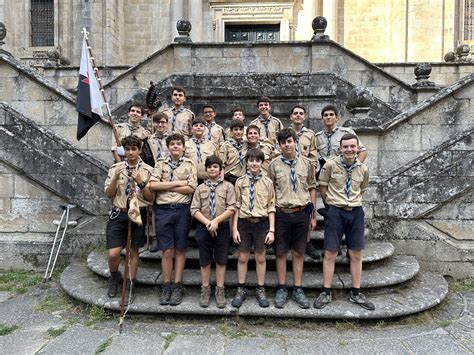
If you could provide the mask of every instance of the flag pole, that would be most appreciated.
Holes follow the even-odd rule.
[[[81,32],[84,36],[92,65],[93,67],[94,73],[100,87],[100,91],[104,102],[107,109],[108,117],[108,121],[112,129],[113,133],[116,143],[117,147],[121,147],[121,143],[119,135],[112,117],[112,114],[110,108],[103,86],[96,63],[95,58],[92,52],[92,49],[89,43],[88,36],[89,32],[87,32],[86,28],[83,28]]]

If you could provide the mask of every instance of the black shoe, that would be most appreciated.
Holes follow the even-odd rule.
[[[269,303],[270,304],[266,296],[265,288],[263,287],[257,286],[256,291],[256,296],[259,306],[263,308],[269,307]]]
[[[108,280],[108,291],[107,293],[108,297],[113,298],[117,296],[119,283],[121,278],[121,274],[119,270],[115,272],[111,272],[109,277]]]
[[[330,293],[329,295],[324,292],[321,292],[317,299],[315,300],[313,304],[314,308],[318,309],[322,309],[333,300]]]
[[[170,299],[169,300],[169,305],[174,306],[178,305],[182,302],[183,296],[183,287],[182,283],[175,283],[173,286]]]
[[[152,243],[149,249],[149,252],[154,253],[159,251],[158,246],[156,240],[154,240],[156,241]]]
[[[241,307],[241,306],[245,300],[246,299],[247,291],[244,287],[238,287],[237,290],[235,297],[232,299],[231,304],[233,307],[237,308]]]
[[[278,288],[274,300],[274,306],[277,308],[283,308],[288,298],[288,293],[287,289],[283,288]]]
[[[302,288],[293,288],[292,294],[292,298],[302,309],[306,309],[310,308],[310,303],[306,297]]]
[[[162,284],[161,294],[159,300],[159,304],[162,305],[168,305],[170,300],[172,290],[172,286],[170,282],[169,282]]]
[[[365,309],[370,310],[375,310],[375,305],[367,299],[365,295],[362,293],[357,294],[359,295],[353,295],[352,291],[351,290],[349,301],[350,299],[350,302],[357,304]]]
[[[305,250],[306,255],[310,256],[312,259],[317,260],[321,259],[321,253],[318,251],[316,249],[312,243],[313,242],[308,242],[306,246],[306,252]]]

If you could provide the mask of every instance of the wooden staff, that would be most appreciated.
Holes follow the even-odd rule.
[[[87,32],[86,28],[83,28],[81,32],[84,36],[87,46],[89,52],[90,58],[96,78],[100,87],[100,91],[104,102],[107,109],[108,117],[108,121],[112,129],[113,133],[116,143],[117,147],[121,147],[121,143],[119,135],[114,122],[112,116],[110,108],[103,86],[96,63],[95,58],[92,52],[92,49],[90,45],[88,40],[88,36],[89,32]]]
[[[123,279],[122,285],[121,300],[120,310],[119,327],[119,333],[122,333],[125,316],[125,308],[126,288],[129,271],[130,255],[131,249],[132,227],[132,223],[129,218],[128,227],[127,239],[126,252],[125,263]],[[132,292],[132,285],[130,285],[130,292]],[[132,281],[130,279],[130,284]]]

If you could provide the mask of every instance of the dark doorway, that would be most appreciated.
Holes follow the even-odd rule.
[[[280,28],[280,24],[269,24],[265,25],[261,24],[257,24],[253,25],[225,25],[225,42],[258,42],[279,41]]]

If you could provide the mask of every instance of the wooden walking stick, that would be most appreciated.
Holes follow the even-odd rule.
[[[130,219],[128,223],[128,228],[126,248],[125,266],[122,285],[121,300],[120,310],[119,327],[119,333],[121,334],[123,330],[123,326],[126,312],[125,311],[125,305],[126,291],[127,279],[129,278],[130,266],[130,253],[131,249],[132,227],[132,223]],[[129,282],[132,282],[131,277]],[[132,289],[132,284],[130,290]]]

